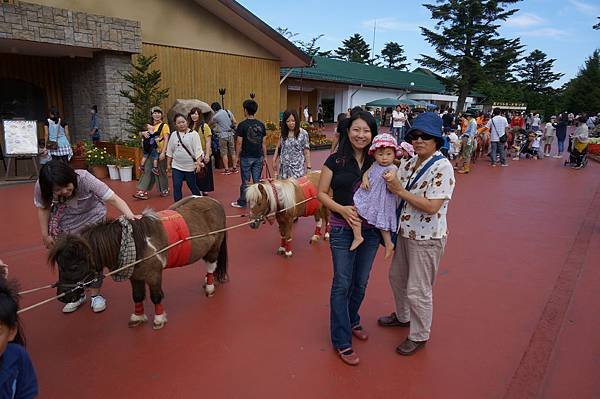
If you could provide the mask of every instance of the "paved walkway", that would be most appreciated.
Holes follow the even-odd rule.
[[[409,359],[395,355],[394,348],[407,334],[403,329],[388,330],[375,325],[377,317],[393,310],[387,279],[388,266],[380,252],[376,260],[362,311],[363,323],[371,338],[354,346],[363,361],[354,369],[343,364],[332,352],[328,332],[331,261],[327,244],[307,245],[314,223],[304,218],[295,225],[294,258],[287,260],[275,255],[278,240],[275,226],[263,225],[258,232],[245,228],[229,234],[231,283],[218,287],[216,296],[207,300],[202,291],[204,267],[197,265],[164,273],[165,306],[170,321],[162,331],[153,331],[149,325],[134,329],[127,328],[127,319],[132,310],[129,284],[107,281],[105,291],[109,308],[102,314],[93,314],[88,305],[73,314],[63,316],[56,302],[23,315],[29,350],[38,371],[42,398],[151,398],[155,397],[270,398],[599,398],[600,314],[598,307],[600,240],[600,165],[591,162],[586,169],[577,171],[562,167],[561,159],[511,161],[510,167],[493,169],[480,161],[468,176],[459,176],[449,213],[450,236],[435,289],[435,306],[432,336],[427,348]],[[19,279],[24,288],[41,286],[56,279],[46,265],[32,198],[32,184],[0,188],[0,257],[10,264],[10,276]],[[171,200],[157,197],[138,203],[131,200],[134,184],[109,183],[137,212],[148,206],[162,210]],[[238,192],[239,175],[217,176],[215,198],[228,205]],[[45,297],[50,292],[27,295],[23,300],[24,306]],[[314,153],[315,166],[323,162],[327,152]],[[228,215],[240,212],[227,206]]]

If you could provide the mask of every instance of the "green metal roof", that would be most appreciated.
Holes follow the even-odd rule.
[[[324,57],[314,56],[314,67],[298,68],[293,68],[289,76],[295,78],[301,78],[311,80],[332,82],[375,87],[398,89],[407,89],[413,91],[436,93],[445,93],[445,86],[439,81],[433,77],[420,73],[415,73],[334,59]],[[290,68],[281,68],[281,76],[286,75],[290,70]],[[412,81],[415,85],[410,85]]]

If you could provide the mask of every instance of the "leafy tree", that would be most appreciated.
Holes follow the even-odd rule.
[[[364,39],[360,34],[356,33],[349,38],[343,41],[341,46],[337,49],[336,54],[338,58],[353,62],[362,63],[370,63],[374,62],[370,59],[371,47],[366,43]]]
[[[424,66],[432,69],[445,76],[445,82],[448,87],[457,92],[458,100],[457,109],[462,111],[467,96],[476,84],[486,78],[486,72],[496,73],[501,72],[499,66],[504,62],[515,63],[518,59],[508,59],[507,53],[518,54],[521,48],[520,39],[511,40],[500,37],[498,32],[499,22],[506,20],[519,9],[508,9],[509,5],[521,0],[438,0],[437,4],[423,4],[431,13],[432,19],[438,21],[434,31],[421,26],[421,30],[425,38],[434,48],[438,55],[432,56],[421,54],[421,58],[417,60]]]
[[[552,72],[552,70],[555,59],[547,59],[547,55],[543,52],[536,49],[530,53],[530,55],[524,58],[524,64],[518,68],[518,73],[521,78],[521,83],[530,90],[536,93],[542,93],[548,91],[550,84],[561,78],[565,74]]]
[[[125,119],[129,132],[137,136],[137,133],[145,129],[145,125],[149,122],[149,112],[152,107],[160,105],[163,100],[168,97],[169,88],[160,89],[161,75],[161,71],[156,69],[150,69],[157,58],[156,55],[149,56],[139,55],[133,64],[133,71],[121,74],[128,83],[129,90],[121,90],[120,95],[128,99],[133,106],[128,111]]]
[[[387,42],[381,52],[381,57],[385,63],[386,68],[406,70],[409,64],[406,62],[407,58],[404,54],[403,46],[395,42]]]
[[[301,50],[311,57],[318,56],[331,57],[332,53],[332,50],[326,51],[319,51],[321,50],[320,46],[317,46],[317,41],[322,38],[325,34],[320,34],[314,37],[308,41],[304,42],[305,41],[298,41],[297,44]]]
[[[564,109],[574,113],[586,112],[591,113],[600,111],[600,85],[597,83],[600,82],[600,49],[596,49],[593,53],[585,62],[585,66],[578,72],[577,76],[566,85],[563,101],[563,105]]]

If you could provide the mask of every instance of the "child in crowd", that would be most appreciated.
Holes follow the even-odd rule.
[[[400,145],[398,158],[402,160],[406,160],[412,158],[414,155],[414,151],[413,147],[410,143],[403,141]]]
[[[140,168],[141,172],[144,172],[146,162],[149,157],[153,159],[153,164],[152,173],[157,176],[161,175],[158,166],[159,155],[158,152],[158,140],[161,132],[154,132],[153,126],[148,124],[147,129],[148,137],[144,137],[142,141],[143,155]]]
[[[397,231],[397,224],[396,209],[398,205],[398,198],[388,190],[383,176],[384,172],[390,170],[395,174],[398,169],[393,163],[400,151],[395,138],[386,132],[376,135],[369,150],[369,154],[375,157],[375,162],[363,176],[363,183],[354,195],[354,201],[357,212],[367,222],[380,230],[382,235],[385,247],[385,260],[393,254],[394,246],[390,234]],[[361,233],[361,225],[352,226],[354,237],[350,250],[355,250],[364,240]]]
[[[550,156],[551,149],[552,145],[555,135],[555,131],[554,124],[556,121],[556,116],[551,116],[550,121],[546,123],[545,127],[544,142],[544,150],[545,156]]]
[[[51,160],[51,157],[48,152],[45,145],[45,140],[43,139],[38,139],[38,158],[40,166],[44,165],[45,164]]]
[[[0,278],[0,394],[0,398],[25,399],[35,398],[38,394],[38,388],[36,376],[32,363],[25,349],[25,342],[17,312],[19,307],[16,287],[8,282],[4,278]],[[0,263],[5,268],[4,264],[0,259]]]

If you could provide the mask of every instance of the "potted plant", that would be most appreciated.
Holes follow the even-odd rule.
[[[70,166],[74,169],[86,169],[85,144],[83,141],[79,141],[74,145],[72,147],[73,151],[73,155],[70,161]]]
[[[119,180],[120,178],[119,171],[117,165],[117,159],[111,155],[109,155],[107,159],[107,166],[110,180]]]
[[[123,182],[128,182],[132,180],[132,173],[134,162],[133,158],[117,158],[117,165],[119,170],[120,180]]]
[[[99,148],[90,144],[86,146],[85,157],[86,161],[91,173],[99,179],[108,178],[108,171],[106,166],[108,161],[108,154],[106,150],[102,148]]]

